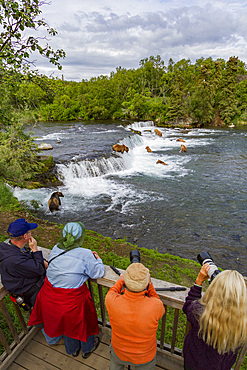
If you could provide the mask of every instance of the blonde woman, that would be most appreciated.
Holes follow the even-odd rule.
[[[192,327],[185,339],[183,351],[184,353],[184,369],[189,370],[230,370],[236,360],[239,348],[247,341],[247,292],[245,280],[241,274],[234,270],[226,270],[217,275],[211,283],[201,299],[202,284],[208,277],[209,264],[206,263],[201,269],[196,280],[195,285],[190,289],[183,308],[185,314]]]

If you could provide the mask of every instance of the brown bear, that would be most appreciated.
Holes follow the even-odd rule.
[[[56,211],[60,210],[59,209],[60,204],[61,205],[60,197],[64,197],[64,195],[59,191],[55,192],[54,192],[51,196],[48,202],[48,205],[51,212]]]
[[[112,146],[112,149],[116,152],[121,152],[123,155],[124,151],[128,152],[129,150],[129,149],[126,145],[122,144],[123,145],[117,144],[116,144]]]
[[[180,138],[175,141],[184,142],[186,141],[184,140]]]
[[[181,146],[181,150],[179,151],[183,152],[187,152],[187,150],[186,146],[182,144]]]
[[[156,163],[156,164],[160,164],[167,165],[166,163],[160,160],[159,159]]]
[[[145,146],[147,147],[145,148],[147,151],[148,152],[152,152],[152,151],[149,146]]]
[[[162,134],[160,130],[156,129],[155,128],[154,132],[161,137],[162,137]]]

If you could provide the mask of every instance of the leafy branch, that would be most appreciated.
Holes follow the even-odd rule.
[[[1,67],[5,69],[14,68],[20,70],[22,69],[27,70],[29,65],[34,64],[34,61],[29,59],[32,53],[36,51],[41,55],[49,60],[49,62],[62,69],[58,59],[65,58],[65,53],[62,49],[54,50],[46,42],[44,46],[40,43],[45,39],[47,42],[47,37],[38,37],[28,36],[25,32],[37,31],[40,27],[45,28],[47,33],[52,36],[56,35],[57,31],[48,25],[48,24],[44,19],[39,17],[42,12],[39,7],[50,4],[45,0],[21,0],[17,1],[5,0],[0,0],[0,23],[2,30],[0,34],[0,55]]]

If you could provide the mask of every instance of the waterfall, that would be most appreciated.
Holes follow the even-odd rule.
[[[131,136],[129,136],[121,140],[121,144],[123,144],[129,147],[129,149],[133,149],[133,148],[138,146],[143,145],[143,140],[141,136],[137,134]]]
[[[127,126],[125,126],[129,129],[136,129],[146,127],[153,127],[155,126],[153,121],[149,121],[143,122],[145,121],[141,121],[139,122],[135,122]]]
[[[135,147],[143,145],[143,139],[138,135],[132,135],[121,140],[120,144],[123,144],[129,147],[130,151],[129,153],[120,154],[116,154],[108,158],[103,157],[92,160],[85,160],[76,162],[74,161],[64,164],[59,164],[56,166],[58,175],[63,181],[69,179],[84,178],[84,179],[104,176],[114,174],[125,170],[130,168],[132,155],[131,154],[131,150]]]
[[[118,157],[112,157],[108,158],[101,158],[92,160],[88,160],[80,161],[76,163],[74,162],[70,162],[66,164],[58,164],[57,169],[58,175],[63,179],[87,178],[98,177],[105,175],[113,174],[122,171],[126,168],[127,161],[122,158]]]

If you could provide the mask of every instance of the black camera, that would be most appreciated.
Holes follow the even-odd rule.
[[[220,272],[214,262],[212,258],[208,252],[202,252],[197,255],[197,258],[200,264],[203,265],[206,263],[209,263],[210,267],[209,272],[208,270],[208,275],[210,279],[211,282]]]
[[[132,250],[130,253],[130,262],[133,263],[140,263],[140,252],[137,250]]]

